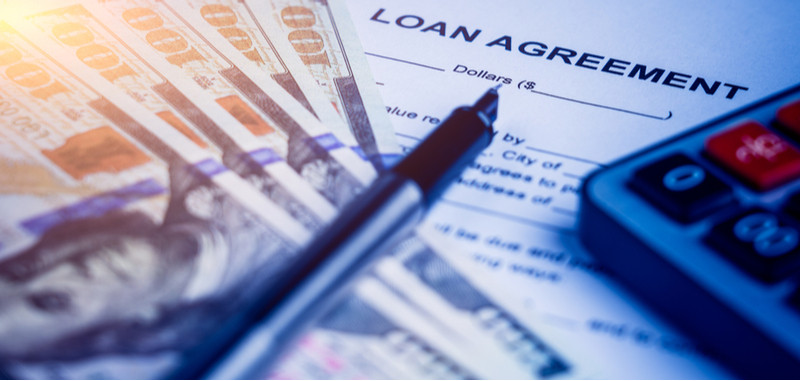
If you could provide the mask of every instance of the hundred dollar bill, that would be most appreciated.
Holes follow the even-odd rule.
[[[142,52],[156,54],[167,58],[168,62],[175,52],[164,45],[174,46],[173,38],[183,38],[189,50],[200,54],[187,60],[169,63],[179,68],[188,77],[196,78],[200,76],[199,82],[210,80],[204,89],[218,99],[234,95],[251,102],[255,110],[266,120],[270,121],[288,140],[287,161],[291,164],[312,160],[317,163],[324,159],[332,172],[337,172],[340,189],[345,187],[358,188],[357,182],[366,183],[374,178],[375,171],[360,160],[354,152],[343,144],[332,132],[264,72],[247,60],[241,60],[238,54],[225,39],[216,34],[210,34],[207,38],[200,34],[194,26],[188,23],[186,18],[194,14],[183,15],[172,6],[172,2],[153,0],[104,0],[99,4],[120,22],[109,25],[121,34],[121,28],[140,39]],[[157,20],[160,26],[152,25],[151,20]]]
[[[286,366],[278,365],[278,375],[262,368],[276,354],[263,350],[268,342],[265,338],[271,335],[257,327],[245,342],[213,376],[217,378],[241,378],[286,377],[280,373],[297,372],[300,363],[304,369],[324,368],[327,363],[334,361],[351,370],[371,371],[377,368],[383,370],[383,374],[371,374],[376,378],[426,378],[455,377],[499,379],[511,379],[531,377],[527,369],[520,369],[517,361],[493,344],[485,329],[475,326],[461,317],[461,313],[448,307],[446,302],[415,293],[407,293],[402,284],[389,284],[379,275],[362,278],[356,285],[355,295],[369,304],[371,309],[341,307],[319,323],[315,332],[324,331],[321,336],[334,340],[334,344],[350,351],[356,357],[344,358],[319,357],[331,352],[323,350],[308,352],[310,348],[301,346],[298,350],[305,351],[301,358],[296,357]],[[396,350],[391,334],[393,327],[401,327],[417,338],[414,343],[425,342],[425,353],[407,359],[399,356],[385,358],[386,350]],[[341,330],[350,329],[350,336],[330,331],[334,327]],[[392,322],[388,326],[382,318],[375,315],[373,309]],[[406,360],[423,361],[419,364],[404,364]],[[421,295],[424,299],[421,304],[415,299]],[[337,378],[333,373],[324,378]],[[305,377],[310,375],[296,374],[295,377]],[[357,364],[348,365],[346,361],[353,361]],[[320,378],[322,374],[315,374],[313,378]],[[371,356],[365,356],[362,352],[369,352]],[[383,261],[397,261],[389,258]],[[342,355],[346,352],[336,351]]]
[[[450,314],[451,324],[461,324],[481,334],[483,345],[497,349],[494,353],[508,359],[513,359],[513,366],[521,378],[562,378],[575,372],[574,367],[563,355],[512,314],[494,301],[467,279],[466,275],[452,266],[446,247],[439,242],[443,237],[434,237],[418,228],[417,234],[396,245],[392,251],[392,257],[378,264],[375,269],[376,275],[408,295],[409,300],[424,304],[428,309],[438,306],[431,314]],[[474,340],[481,340],[477,334]]]
[[[69,94],[69,88],[45,70],[24,49],[26,45],[17,43],[20,37],[6,24],[0,21],[0,71],[5,72],[0,78],[0,154],[0,173],[3,180],[0,185],[0,259],[6,258],[35,243],[46,230],[69,220],[107,212],[103,202],[108,199],[107,208],[118,208],[126,205],[151,218],[160,219],[167,204],[167,190],[163,185],[170,181],[162,163],[148,155],[146,151],[111,126],[106,119],[91,110],[87,113],[81,104],[69,104],[69,99],[61,99],[63,107],[57,108],[43,102],[49,98]]]
[[[286,38],[333,104],[344,117],[365,155],[373,161],[377,167],[390,166],[400,158],[400,149],[369,68],[354,27],[343,2],[339,1],[304,0],[245,0],[272,39]],[[374,159],[381,156],[381,160]]]
[[[230,171],[214,157],[131,99],[112,104],[96,87],[111,86],[104,82],[89,84],[73,77],[52,57],[10,26],[0,21],[0,92],[2,99],[3,188],[0,192],[0,221],[25,234],[7,241],[6,230],[0,231],[0,242],[4,243],[0,265],[0,369],[13,377],[48,378],[155,378],[178,364],[184,351],[197,345],[207,332],[215,328],[247,300],[253,289],[273,280],[311,235],[291,217]]]
[[[284,158],[286,153],[286,140],[282,138],[247,104],[237,96],[225,97],[227,109],[220,105],[218,101],[206,94],[201,87],[168,62],[152,66],[127,44],[106,28],[83,5],[64,2],[40,2],[27,18],[53,39],[50,45],[71,51],[64,57],[78,59],[88,68],[96,72],[138,101],[147,104],[156,111],[166,102],[182,116],[189,120],[223,151],[223,160],[232,168],[261,187],[271,197],[278,200],[300,220],[310,225],[299,202],[293,202],[291,195],[306,204],[325,220],[335,213],[330,203],[303,189],[309,187],[298,179],[294,169],[289,168]],[[251,130],[263,135],[256,138]]]
[[[71,51],[53,43],[43,42],[53,50],[60,51],[59,58],[89,82],[106,81],[114,85],[123,96],[129,96],[199,146],[221,155],[225,165],[257,187],[266,195],[309,229],[317,229],[335,215],[335,208],[322,197],[282,160],[267,147],[252,145],[246,131],[238,135],[225,133],[236,128],[238,124],[231,116],[221,111],[214,115],[212,110],[198,106],[193,100],[196,96],[187,97],[177,89],[166,75],[139,61],[133,53],[123,46],[91,34],[91,17],[85,9],[73,7],[60,8],[63,3],[58,3],[55,9],[48,10],[64,22],[55,24],[50,31],[55,38],[66,41],[66,45],[79,45],[76,50]],[[36,29],[23,27],[27,35],[37,34]],[[74,23],[77,18],[87,22],[83,24]]]
[[[468,358],[457,341],[450,339],[430,323],[431,319],[412,309],[385,285],[372,277],[364,277],[338,305],[325,315],[305,337],[301,339],[294,350],[288,353],[276,367],[257,376],[276,379],[473,379],[481,376],[480,370],[472,369],[475,362],[465,362]],[[436,318],[446,319],[445,315]]]
[[[278,83],[297,100],[313,113],[345,144],[349,146],[367,160],[346,124],[298,56],[283,38],[272,39],[268,36],[264,27],[258,22],[254,13],[246,3],[238,0],[194,0],[192,1],[171,1],[170,5],[183,15],[196,30],[208,39],[214,34],[225,38],[230,45],[236,49],[238,53],[224,53],[229,59],[242,58],[257,66]],[[222,48],[222,44],[211,42],[218,48]],[[238,62],[236,66],[245,66]]]
[[[236,135],[238,140],[250,140],[268,149],[261,154],[263,160],[285,159],[289,165],[334,205],[340,205],[351,199],[364,182],[369,181],[374,175],[353,152],[342,145],[319,121],[269,78],[255,82],[204,40],[163,2],[106,2],[101,5],[92,3],[80,4],[56,2],[61,5],[48,11],[32,13],[25,18],[51,37],[54,43],[70,50],[76,55],[87,50],[82,40],[73,41],[71,29],[61,34],[58,25],[88,29],[89,36],[111,46],[124,47],[136,55],[141,62],[154,68],[170,79],[171,83],[185,95],[206,99],[202,102],[194,102],[216,118],[226,113],[234,125],[219,123],[229,135]]]

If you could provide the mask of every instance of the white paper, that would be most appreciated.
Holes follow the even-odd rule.
[[[487,89],[509,78],[502,87],[495,141],[434,208],[426,223],[463,243],[476,262],[483,264],[481,276],[489,293],[556,337],[579,344],[572,357],[591,363],[598,377],[684,378],[731,377],[721,367],[691,348],[690,342],[631,297],[576,246],[574,230],[580,183],[586,174],[621,157],[798,82],[800,4],[789,1],[763,3],[675,1],[667,2],[582,1],[430,2],[419,0],[346,0],[401,144],[411,148],[456,106],[473,103]],[[643,80],[639,76],[663,68],[657,83],[652,82],[658,72]],[[583,55],[583,67],[575,66]],[[556,46],[561,49],[549,59]]]

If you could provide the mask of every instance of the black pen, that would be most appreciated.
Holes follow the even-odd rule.
[[[270,291],[256,303],[261,312],[259,317],[245,333],[242,326],[232,328],[235,334],[223,333],[218,343],[212,343],[223,355],[210,353],[188,359],[195,362],[176,375],[180,378],[247,379],[262,377],[286,347],[317,317],[328,309],[351,281],[369,265],[388,243],[413,229],[430,206],[459,174],[489,145],[494,135],[492,124],[497,119],[498,99],[498,86],[489,90],[472,106],[459,107],[410,153],[393,168],[380,174],[374,182],[342,211],[338,217],[307,247],[280,277],[280,283],[272,286]],[[250,325],[246,318],[238,325]]]

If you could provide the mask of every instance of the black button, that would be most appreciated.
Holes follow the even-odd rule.
[[[683,154],[675,154],[641,168],[635,172],[631,185],[634,189],[656,205],[664,212],[676,219],[683,222],[691,222],[703,217],[734,200],[731,188],[696,162]]]
[[[784,212],[798,221],[800,221],[800,192],[798,192],[793,194],[788,198],[784,207]]]
[[[745,271],[758,278],[765,281],[774,281],[784,278],[797,270],[800,266],[800,231],[796,225],[781,215],[758,208],[754,208],[733,217],[714,227],[707,238],[709,244],[724,254]]]
[[[789,297],[787,301],[795,310],[800,311],[800,289],[798,289],[793,292]]]

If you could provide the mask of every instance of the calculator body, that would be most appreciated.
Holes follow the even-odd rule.
[[[800,378],[800,214],[800,89],[798,85],[630,156],[592,174],[583,184],[578,230],[583,245],[623,283],[643,300],[693,338],[701,350],[707,351],[743,378]]]

